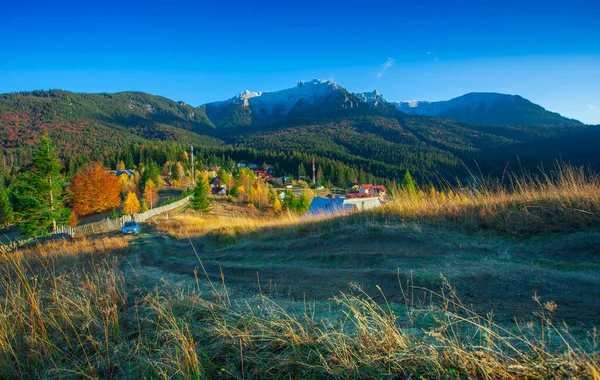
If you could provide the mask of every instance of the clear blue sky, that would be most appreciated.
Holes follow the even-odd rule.
[[[152,1],[49,1],[3,0],[0,9],[0,92],[56,88],[81,92],[145,91],[196,105],[228,98],[244,90],[267,91],[294,86],[297,80],[332,79],[351,91],[379,90],[389,100],[442,100],[473,91],[493,91],[521,95],[549,109],[588,123],[600,124],[600,1],[482,1],[317,1],[164,1],[160,4]]]

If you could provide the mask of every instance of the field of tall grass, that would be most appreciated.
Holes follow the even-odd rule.
[[[212,279],[203,271],[200,256],[195,276],[174,281],[150,271],[145,275],[151,282],[139,280],[147,269],[130,259],[128,238],[114,236],[55,241],[0,255],[0,378],[247,378],[450,378],[515,379],[580,378],[599,379],[600,367],[599,338],[595,329],[586,334],[572,336],[568,327],[553,320],[556,304],[535,298],[540,310],[527,321],[517,320],[512,324],[495,323],[493,315],[480,315],[461,301],[450,284],[445,282],[441,289],[419,289],[398,273],[398,291],[403,302],[387,302],[384,293],[370,294],[357,285],[326,302],[299,300],[282,301],[261,292],[252,297],[231,298],[224,277]],[[392,203],[379,210],[336,219],[302,219],[289,215],[269,219],[184,215],[154,221],[154,229],[181,239],[206,235],[262,234],[288,227],[298,236],[312,223],[328,223],[330,228],[367,219],[389,223],[398,220],[421,220],[425,222],[454,222],[473,228],[489,228],[508,233],[538,233],[600,225],[600,188],[597,176],[563,166],[559,171],[543,176],[512,180],[510,189],[490,184],[483,187],[412,193],[397,191]]]
[[[391,216],[396,215],[408,220],[439,221],[452,221],[476,229],[492,229],[514,234],[529,234],[565,231],[600,225],[600,175],[582,168],[576,168],[559,162],[553,170],[539,174],[524,173],[519,175],[508,173],[502,181],[478,178],[475,185],[465,186],[445,186],[444,191],[432,187],[416,192],[407,192],[400,188],[392,189],[393,203],[383,209],[384,214]]]
[[[439,291],[423,291],[399,276],[399,290],[403,295],[404,303],[377,302],[356,284],[351,292],[341,293],[326,304],[306,302],[286,303],[262,294],[245,299],[231,299],[224,278],[213,282],[199,269],[196,277],[177,285],[157,278],[153,285],[137,281],[136,276],[144,268],[133,268],[124,255],[124,241],[120,237],[66,243],[53,243],[0,258],[0,377],[7,378],[79,377],[84,378],[282,378],[372,378],[389,377],[434,378],[598,378],[600,359],[596,332],[592,331],[587,338],[572,338],[567,326],[555,325],[552,316],[555,306],[552,302],[541,304],[539,313],[527,322],[518,322],[511,326],[496,324],[491,315],[479,315],[460,301],[448,283]]]

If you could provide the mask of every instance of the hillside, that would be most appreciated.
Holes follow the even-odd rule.
[[[47,132],[60,146],[63,158],[83,154],[82,162],[90,158],[110,163],[136,153],[131,151],[131,144],[148,146],[158,141],[172,141],[187,146],[192,145],[210,148],[210,154],[221,157],[225,155],[234,160],[279,161],[288,173],[296,174],[299,162],[309,163],[313,157],[324,167],[326,175],[339,185],[357,178],[398,180],[408,168],[422,182],[468,178],[473,171],[499,176],[509,162],[534,170],[541,165],[550,166],[558,158],[580,165],[590,164],[597,168],[600,163],[594,154],[596,137],[600,133],[598,128],[579,124],[530,126],[476,125],[400,112],[378,92],[351,93],[332,81],[313,80],[309,82],[299,82],[296,87],[274,92],[244,92],[228,100],[195,107],[161,97],[137,92],[109,94],[80,94],[55,90],[0,95],[0,143],[9,162],[26,163],[33,147],[42,133]],[[341,173],[340,164],[347,173]],[[570,141],[567,146],[560,141]]]
[[[407,114],[429,116],[449,119],[461,122],[486,125],[507,125],[522,126],[543,125],[564,126],[581,125],[582,123],[576,120],[566,118],[557,113],[549,111],[538,105],[520,96],[495,93],[471,93],[446,101],[416,101],[394,102],[398,110]]]
[[[35,143],[42,133],[47,132],[57,141],[62,149],[74,153],[90,152],[97,149],[108,147],[120,147],[134,142],[138,143],[148,140],[187,140],[199,145],[217,143],[200,135],[209,133],[214,127],[203,111],[181,102],[177,102],[161,97],[138,92],[126,92],[111,94],[84,94],[55,90],[4,94],[0,95],[0,144],[4,150],[26,149]]]

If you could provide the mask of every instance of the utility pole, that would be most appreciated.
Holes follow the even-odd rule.
[[[192,187],[195,187],[195,172],[194,155],[193,146],[191,146],[191,163],[192,181]]]

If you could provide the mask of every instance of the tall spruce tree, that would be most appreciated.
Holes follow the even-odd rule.
[[[12,205],[10,201],[8,189],[7,190],[4,186],[0,181],[0,225],[6,226],[13,221],[13,210]]]
[[[298,178],[307,176],[307,173],[305,167],[303,163],[300,163],[298,167]]]
[[[207,176],[204,175],[198,180],[194,190],[193,197],[191,201],[191,205],[194,210],[199,211],[203,213],[209,212],[212,208],[212,201],[210,198],[212,191]]]
[[[33,157],[31,166],[19,175],[14,191],[15,201],[15,215],[18,220],[17,224],[27,235],[37,236],[48,232],[59,224],[67,224],[70,211],[64,207],[64,179],[60,173],[61,167],[55,147],[48,135],[44,135]]]
[[[402,181],[401,186],[402,190],[411,195],[413,195],[417,194],[418,190],[416,183],[410,173],[408,169],[407,169],[404,177]]]

